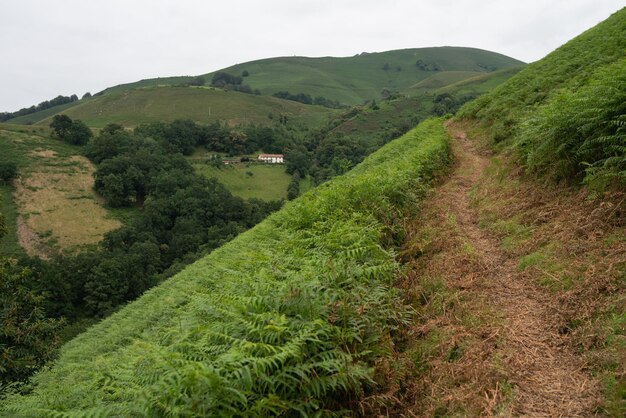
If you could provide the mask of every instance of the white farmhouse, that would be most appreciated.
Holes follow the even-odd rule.
[[[284,161],[284,155],[282,154],[260,154],[259,153],[258,160],[262,162],[274,164],[279,163],[283,163]]]

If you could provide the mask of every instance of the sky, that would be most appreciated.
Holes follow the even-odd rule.
[[[602,21],[624,6],[624,0],[303,0],[60,0],[0,0],[0,111],[14,111],[62,95],[95,93],[111,86],[147,78],[181,75],[199,75],[250,60],[280,56],[351,56],[359,53],[434,46],[459,46],[480,48],[497,52],[528,62],[535,61],[582,32]]]

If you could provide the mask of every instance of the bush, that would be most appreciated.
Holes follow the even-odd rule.
[[[0,161],[0,180],[6,182],[10,181],[17,176],[18,169],[17,165],[13,162],[7,161]]]

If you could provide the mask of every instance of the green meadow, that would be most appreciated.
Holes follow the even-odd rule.
[[[219,168],[202,162],[195,161],[191,163],[197,173],[208,178],[216,178],[220,183],[224,184],[229,191],[235,195],[246,199],[253,198],[265,200],[275,200],[286,199],[287,195],[287,188],[291,180],[291,176],[285,172],[285,167],[281,164],[272,164],[242,163],[228,165],[224,165]]]

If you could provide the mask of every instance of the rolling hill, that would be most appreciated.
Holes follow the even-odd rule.
[[[286,90],[292,93],[305,93],[314,96],[321,96],[347,104],[357,104],[369,99],[378,99],[383,89],[402,92],[416,83],[439,72],[488,72],[523,64],[519,61],[503,55],[478,49],[453,47],[407,49],[375,53],[364,53],[351,57],[338,58],[330,57],[315,58],[297,57],[284,57],[249,62],[229,67],[222,70],[234,74],[240,74],[246,70],[250,75],[244,79],[253,89],[258,89],[264,94],[272,94],[278,91]]]
[[[479,75],[523,65],[521,61],[493,52],[472,48],[450,47],[407,49],[375,53],[364,53],[351,57],[278,57],[242,63],[220,70],[239,76],[245,71],[249,74],[243,81],[253,89],[259,90],[263,96],[270,96],[280,91],[288,91],[293,94],[304,93],[314,97],[321,96],[347,105],[360,104],[367,100],[380,99],[382,90],[393,92],[422,93],[419,83],[425,88],[440,87]],[[195,77],[180,76],[151,79],[111,87],[86,100],[81,100],[70,106],[57,107],[8,121],[17,124],[47,123],[46,119],[56,113],[65,113],[72,117],[82,119],[92,127],[101,127],[110,122],[133,126],[139,123],[159,119],[190,118],[199,122],[209,122],[218,118],[236,123],[244,121],[263,123],[268,113],[283,113],[309,122],[322,120],[327,111],[265,97],[261,98],[230,92],[223,92],[181,86]],[[214,73],[202,75],[208,86]]]

